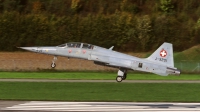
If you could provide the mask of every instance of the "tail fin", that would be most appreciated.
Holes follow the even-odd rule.
[[[162,44],[152,55],[147,58],[147,60],[149,60],[153,62],[168,66],[169,67],[174,67],[173,51],[173,47],[171,43],[166,43],[166,42]]]

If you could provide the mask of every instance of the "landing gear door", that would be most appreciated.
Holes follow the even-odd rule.
[[[132,61],[132,66],[130,67],[134,70],[137,70],[139,65],[139,62],[137,61]]]

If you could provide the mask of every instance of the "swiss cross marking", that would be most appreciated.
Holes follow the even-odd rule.
[[[162,57],[166,57],[167,53],[163,48],[160,52],[160,56]]]
[[[71,51],[73,50],[68,50],[69,53],[73,52]]]
[[[86,50],[83,50],[83,54],[87,53],[86,52]]]

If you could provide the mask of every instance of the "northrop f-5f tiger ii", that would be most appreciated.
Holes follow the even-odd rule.
[[[134,70],[139,71],[148,72],[156,74],[163,76],[166,76],[170,74],[175,75],[180,75],[180,70],[174,67],[173,52],[173,48],[171,43],[164,43],[151,55],[147,58],[140,58],[132,56],[118,52],[112,50],[114,46],[113,46],[108,49],[104,48],[94,45],[85,43],[75,42],[69,42],[71,43],[66,43],[58,46],[46,47],[19,47],[21,48],[29,51],[46,54],[53,55],[54,57],[51,65],[52,69],[56,67],[55,61],[57,60],[57,56],[62,56],[70,58],[77,58],[82,59],[89,60],[94,62],[94,64],[112,67],[118,68],[119,69],[117,74],[116,81],[119,82],[126,79],[127,75],[127,70]]]

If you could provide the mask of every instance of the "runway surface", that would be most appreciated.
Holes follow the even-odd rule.
[[[3,112],[7,112],[11,111],[18,112],[44,112],[49,111],[47,112],[55,111],[57,112],[62,111],[77,111],[84,112],[95,111],[100,112],[104,111],[109,112],[113,111],[114,112],[118,111],[121,112],[134,112],[132,111],[139,112],[137,111],[142,112],[170,112],[168,111],[179,112],[188,111],[192,112],[196,111],[200,111],[200,103],[154,103],[150,103],[126,102],[61,102],[43,101],[1,101],[0,106],[0,111]]]
[[[0,79],[0,82],[116,82],[116,80],[71,80],[55,79]],[[200,83],[200,80],[124,80],[120,83]]]

